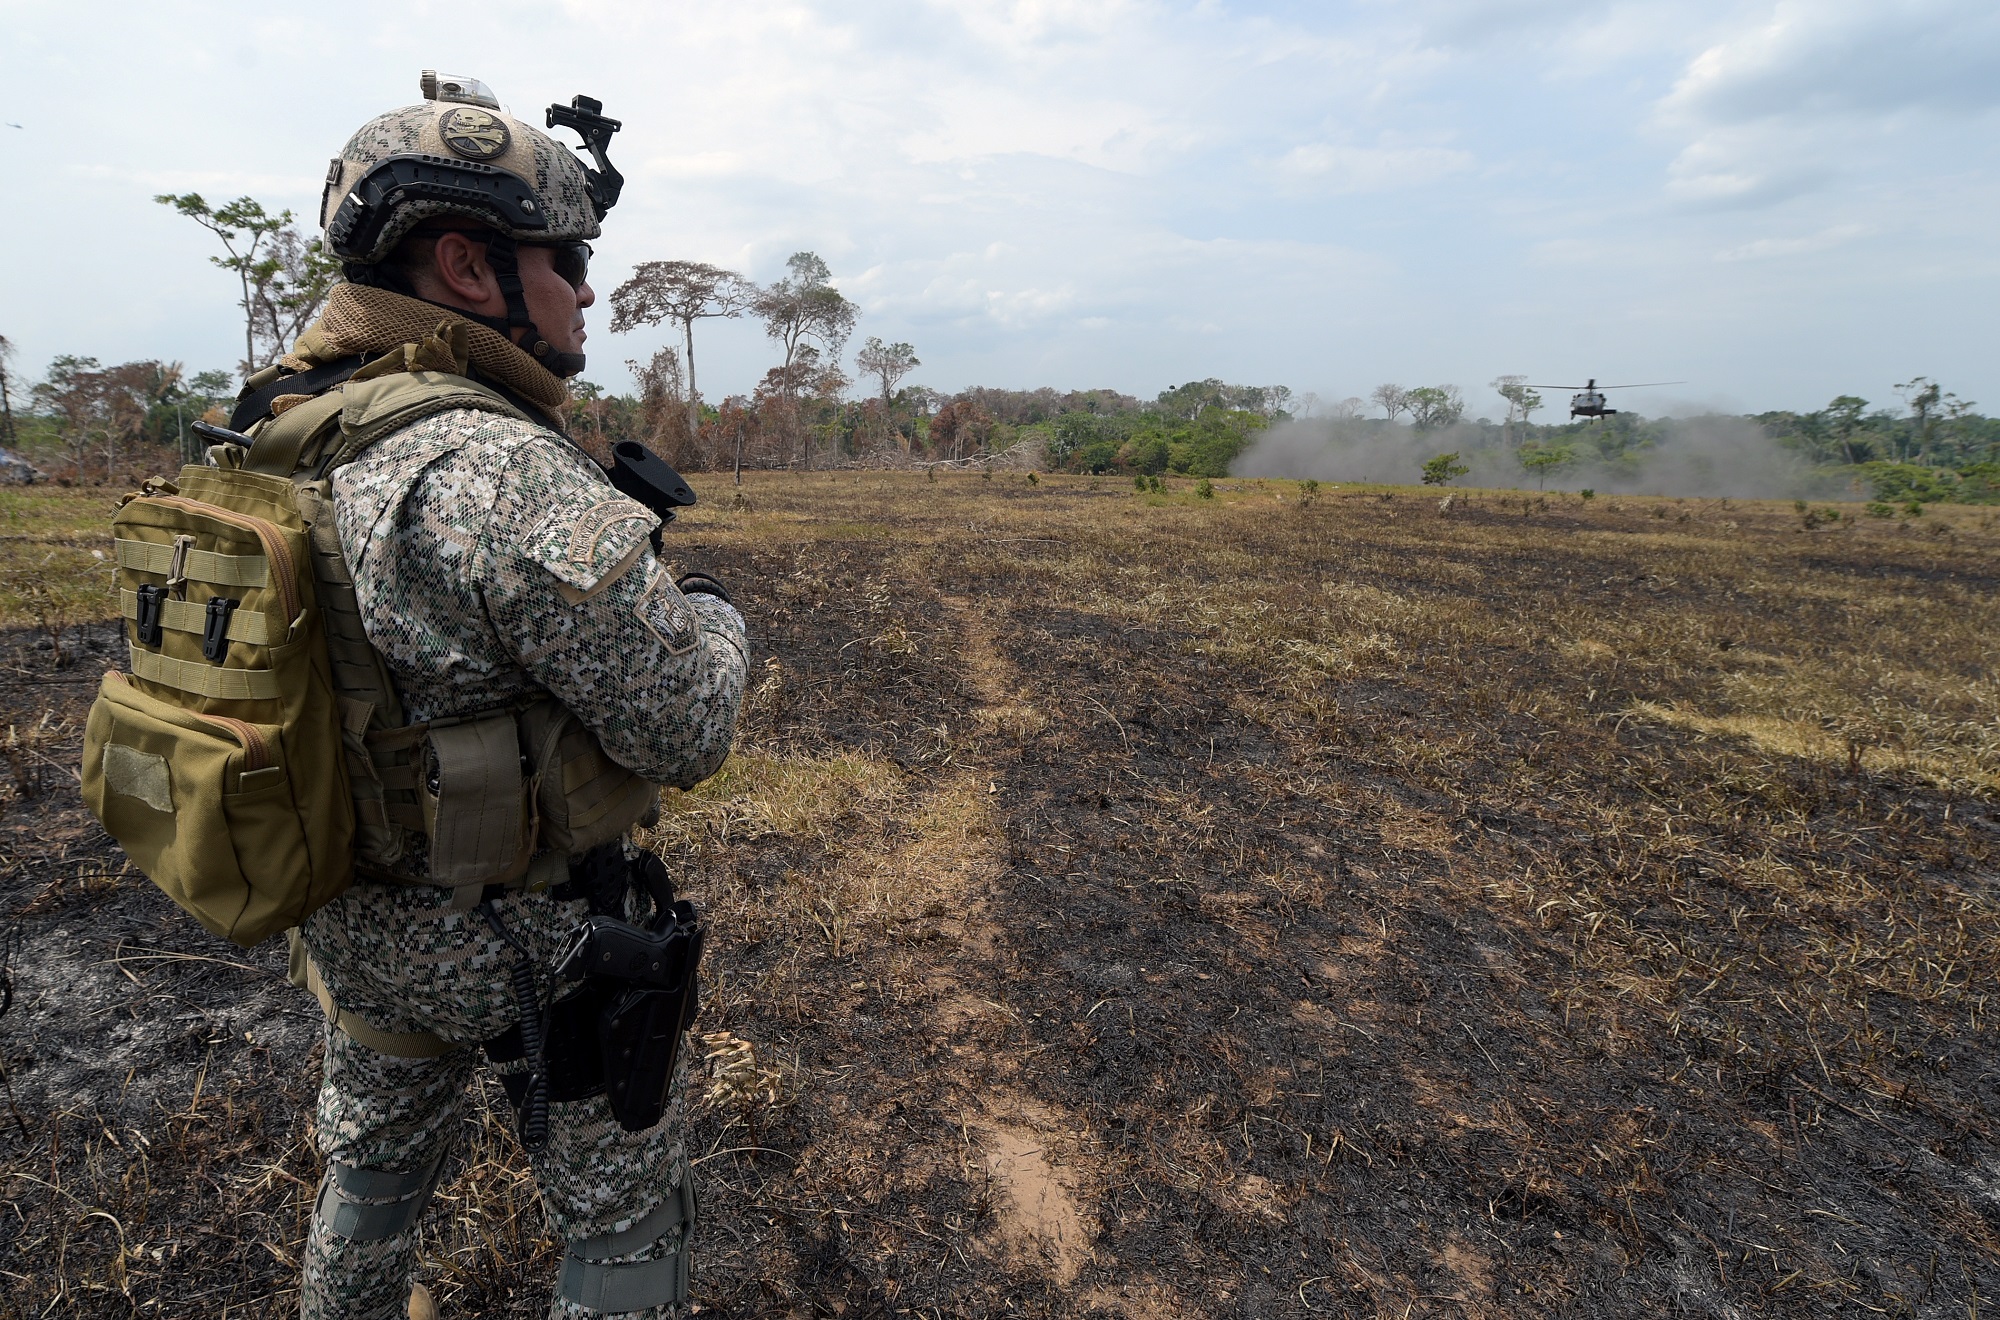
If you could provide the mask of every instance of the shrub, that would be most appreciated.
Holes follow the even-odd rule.
[[[1460,454],[1456,451],[1437,455],[1421,464],[1423,485],[1444,486],[1469,472],[1469,467],[1460,460]]]

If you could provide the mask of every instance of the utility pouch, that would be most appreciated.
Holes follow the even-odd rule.
[[[533,807],[523,775],[515,716],[510,711],[474,720],[432,727],[426,732],[419,799],[428,840],[430,882],[451,887],[512,881],[525,873],[534,848],[535,830]]]
[[[555,701],[542,701],[522,713],[519,723],[522,747],[528,758],[540,818],[541,846],[572,856],[622,838],[633,825],[649,823],[658,813],[658,788],[611,759],[577,717]]]

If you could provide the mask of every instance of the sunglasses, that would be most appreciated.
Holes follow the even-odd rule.
[[[574,288],[579,288],[587,281],[589,264],[594,251],[589,243],[581,240],[563,240],[548,242],[517,241],[517,247],[536,247],[550,250],[552,270]],[[493,238],[491,231],[482,229],[441,229],[422,231],[426,234],[456,233],[484,242]]]
[[[546,243],[523,243],[519,245],[546,248],[551,253],[551,265],[554,272],[574,288],[580,288],[586,281],[593,250],[588,242],[574,240]]]

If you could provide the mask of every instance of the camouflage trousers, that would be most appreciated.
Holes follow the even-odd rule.
[[[301,935],[338,1007],[384,1032],[432,1032],[454,1048],[436,1058],[404,1058],[382,1053],[329,1026],[317,1116],[317,1144],[323,1159],[362,1170],[406,1175],[441,1165],[465,1124],[467,1086],[484,1060],[477,1043],[503,1034],[519,1020],[508,973],[518,956],[475,911],[453,911],[450,889],[363,883],[308,918]],[[630,1232],[682,1196],[689,1172],[683,1147],[685,1063],[663,1122],[644,1132],[628,1133],[618,1125],[603,1097],[550,1105],[549,1139],[529,1161],[555,1232],[565,1244]],[[316,1213],[304,1253],[301,1313],[308,1320],[402,1320],[416,1260],[420,1223],[376,1240],[355,1240],[334,1232],[324,1213]],[[559,903],[542,895],[510,893],[494,903],[508,934],[528,951],[546,1005],[556,987],[552,972],[569,934],[588,909],[582,901]],[[678,1215],[658,1236],[605,1259],[623,1263],[666,1259],[686,1249]],[[590,1317],[606,1314],[571,1302],[558,1291],[551,1301],[550,1317]],[[686,1307],[662,1305],[618,1313],[650,1320],[682,1320]]]

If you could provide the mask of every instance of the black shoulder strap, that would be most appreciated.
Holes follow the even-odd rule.
[[[282,376],[277,380],[239,398],[231,417],[230,429],[243,434],[270,415],[272,403],[283,395],[316,395],[344,381],[367,362],[366,354],[355,354],[307,370]]]

